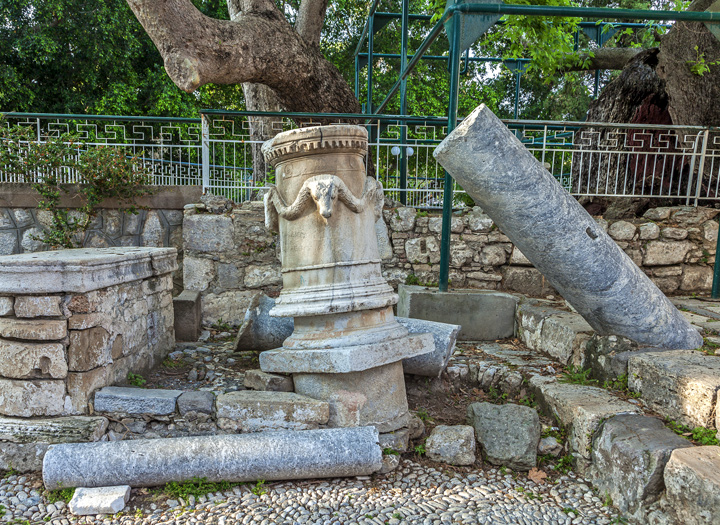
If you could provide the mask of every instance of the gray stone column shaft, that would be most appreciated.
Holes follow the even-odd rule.
[[[439,145],[434,154],[439,162],[559,292],[588,322],[600,335],[622,335],[643,344],[675,349],[692,349],[702,345],[702,338],[665,296],[599,226],[593,219],[536,159],[514,135],[485,105],[480,105]]]
[[[205,478],[209,481],[225,481],[238,482],[262,480],[284,480],[367,475],[381,469],[382,452],[378,444],[378,432],[373,426],[302,431],[267,432],[235,435],[67,444],[51,446],[45,456],[43,464],[43,480],[48,490],[71,487],[93,487],[127,485],[134,487],[162,485],[172,481],[180,482],[194,477]]]

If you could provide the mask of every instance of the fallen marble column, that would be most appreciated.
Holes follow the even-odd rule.
[[[43,461],[43,480],[48,490],[72,487],[95,487],[125,485],[136,487],[161,485],[173,481],[180,482],[195,477],[214,482],[222,481],[239,482],[262,480],[284,480],[369,475],[382,467],[382,452],[378,444],[378,431],[372,427],[356,427],[301,431],[288,431],[164,439],[149,439],[109,442],[63,444],[50,447]]]
[[[438,377],[446,367],[455,347],[456,340],[461,329],[461,325],[443,323],[411,318],[396,317],[397,322],[411,333],[432,333],[435,350],[429,353],[403,359],[403,373],[433,377]]]
[[[569,303],[575,308],[600,335],[618,335],[630,338],[641,344],[673,349],[695,349],[703,344],[702,336],[683,317],[667,298],[598,225],[592,218],[492,112],[484,105],[480,105],[435,150],[434,155],[439,162]]]

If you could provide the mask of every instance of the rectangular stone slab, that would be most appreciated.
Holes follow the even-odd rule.
[[[92,417],[78,416],[76,417],[64,417],[40,419],[28,419],[0,417],[0,440],[4,440],[17,443],[29,443],[33,442],[54,443],[88,442],[99,440],[107,429],[108,421],[105,417]]]
[[[0,376],[11,378],[49,377],[55,379],[61,379],[67,376],[68,370],[63,343],[35,343],[12,341],[0,339]]]
[[[362,371],[398,361],[402,359],[416,356],[431,352],[436,348],[432,334],[425,334],[411,334],[404,338],[373,344],[326,349],[291,349],[283,348],[265,351],[260,354],[260,367],[263,372],[286,373],[346,373]]]
[[[177,269],[176,250],[171,248],[123,247],[121,248],[85,248],[21,254],[3,257],[3,263],[0,267],[0,293],[11,294],[48,294],[62,292],[86,292],[167,273]]]
[[[216,400],[216,412],[219,426],[226,430],[252,432],[268,430],[307,430],[317,428],[319,424],[327,423],[329,416],[329,407],[328,403],[290,392],[275,392],[246,390],[220,394]]]
[[[146,414],[165,415],[174,413],[177,399],[183,392],[179,390],[147,389],[123,387],[106,387],[95,393],[94,407],[97,412],[117,412],[131,414]]]
[[[356,427],[301,431],[288,431],[180,438],[52,445],[45,456],[43,464],[43,479],[47,490],[71,487],[94,487],[126,484],[135,487],[162,485],[172,481],[180,482],[196,477],[213,482],[226,481],[235,482],[323,478],[368,475],[379,470],[382,465],[382,452],[378,444],[378,431],[373,427]]]
[[[68,506],[72,514],[79,515],[115,514],[123,510],[130,496],[131,487],[127,485],[119,486],[87,488],[82,487],[76,489]]]

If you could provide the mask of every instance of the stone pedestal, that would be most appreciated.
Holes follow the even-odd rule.
[[[329,402],[331,406],[330,425],[335,426],[375,425],[381,433],[404,427],[409,422],[401,359],[434,351],[434,343],[431,334],[411,334],[394,319],[392,306],[397,303],[397,296],[382,277],[374,223],[380,218],[384,199],[381,183],[366,175],[364,158],[367,150],[367,131],[359,126],[332,125],[294,130],[280,134],[262,146],[266,161],[275,167],[277,186],[271,187],[265,198],[266,222],[269,229],[280,232],[283,289],[270,315],[294,318],[294,331],[281,348],[261,353],[260,368],[266,372],[294,373],[296,392]]]

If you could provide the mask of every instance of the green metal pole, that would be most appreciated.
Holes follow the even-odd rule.
[[[370,14],[368,37],[368,48],[367,81],[367,94],[366,113],[371,114],[373,113],[372,93],[372,82],[374,62],[373,56],[374,34],[374,13]]]
[[[445,171],[443,203],[443,216],[441,234],[441,252],[439,274],[439,290],[447,293],[449,282],[450,244],[450,231],[452,214],[453,192],[453,180],[449,173]],[[456,127],[458,110],[459,74],[459,69],[461,52],[460,47],[460,29],[461,15],[457,13],[452,18],[452,33],[450,45],[450,62],[451,66],[447,128],[448,134]]]
[[[719,230],[716,246],[715,261],[714,266],[713,281],[711,295],[712,299],[716,299],[720,298],[720,232]]]
[[[400,138],[399,173],[400,178],[399,182],[400,196],[400,201],[402,205],[407,205],[407,149],[406,145],[407,139],[407,126],[404,122],[400,129]],[[401,57],[400,72],[404,71],[407,66],[408,29],[409,19],[409,0],[403,0],[402,8],[401,31]],[[400,92],[400,115],[407,115],[407,79],[401,79]]]
[[[354,59],[355,74],[354,81],[354,86],[355,96],[359,101],[359,57],[357,54]]]

